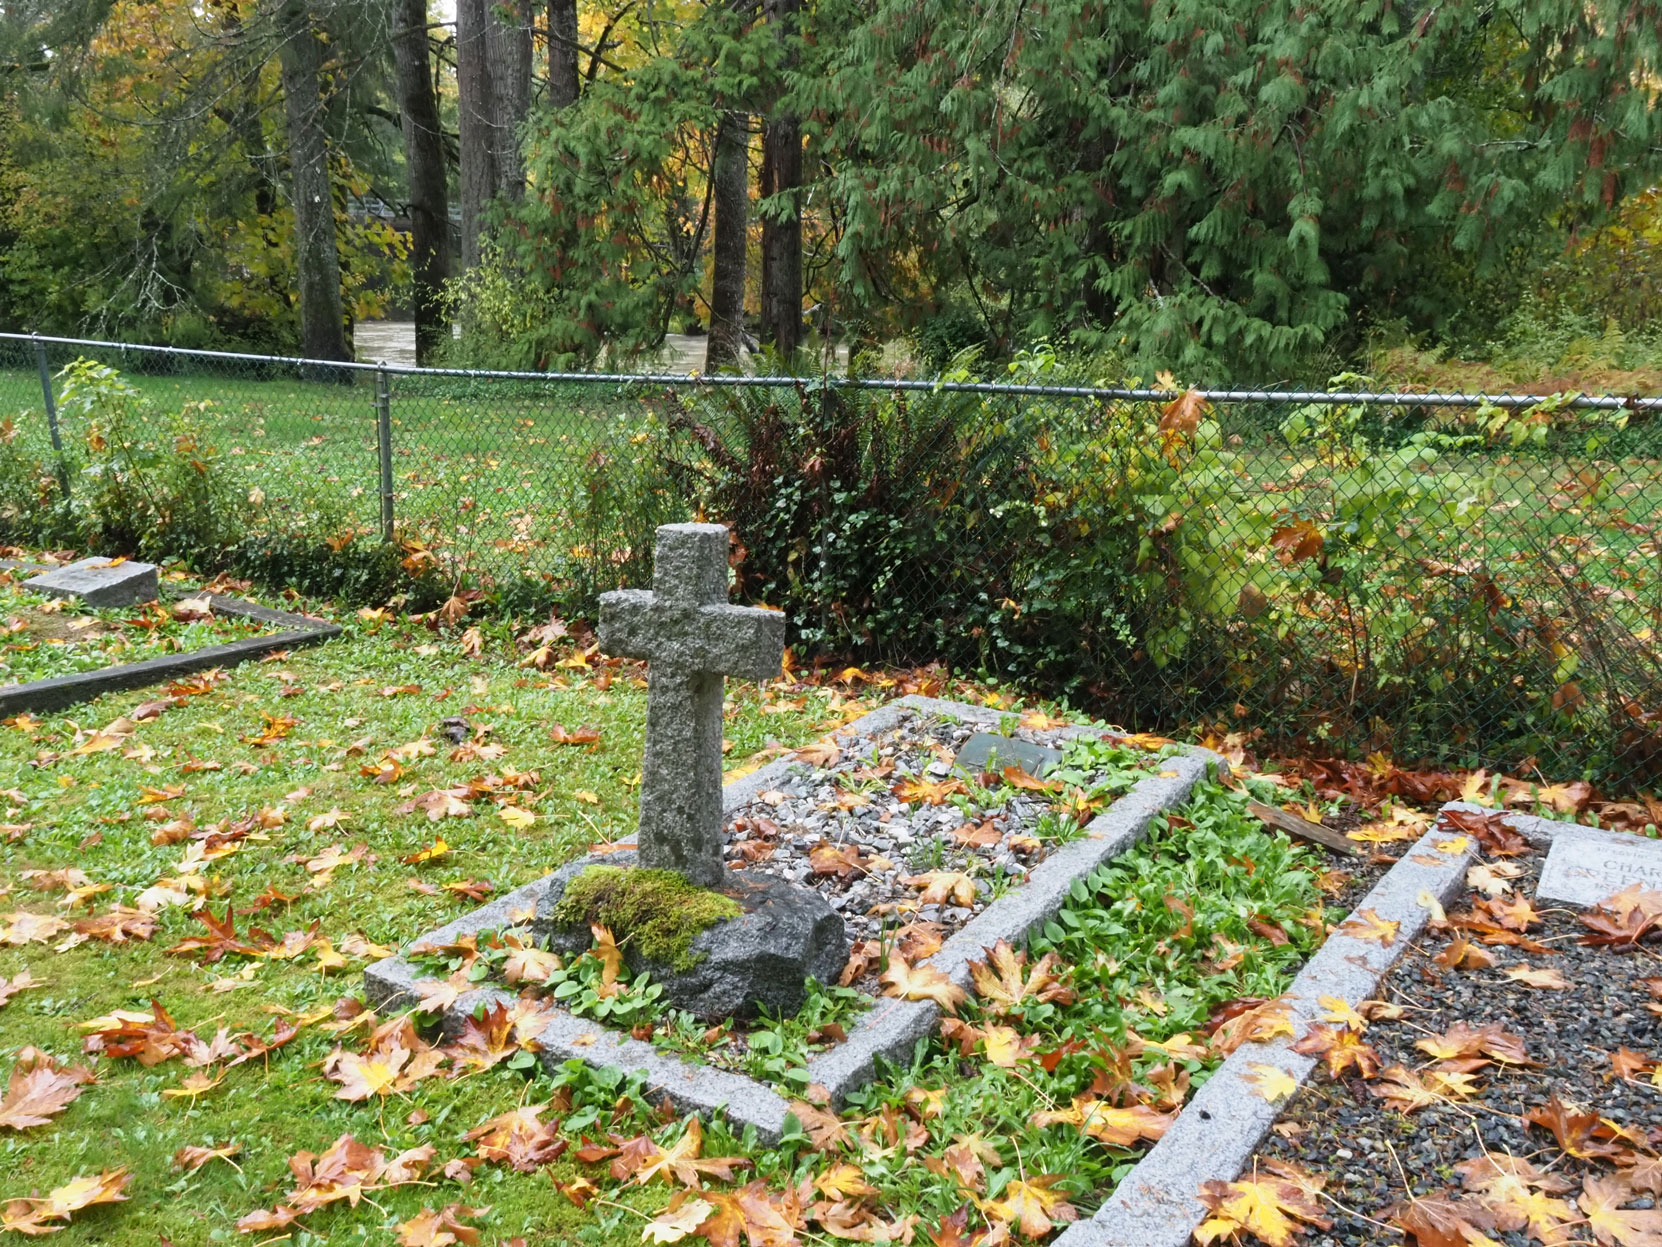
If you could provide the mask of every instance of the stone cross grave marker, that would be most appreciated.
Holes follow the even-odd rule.
[[[650,665],[646,738],[640,792],[638,860],[642,867],[673,870],[701,887],[714,887],[723,882],[722,711],[725,676],[765,680],[780,674],[786,621],[780,612],[730,605],[727,600],[728,529],[719,525],[690,523],[660,526],[657,534],[652,590],[618,590],[601,595],[600,644],[609,654],[646,659]]]

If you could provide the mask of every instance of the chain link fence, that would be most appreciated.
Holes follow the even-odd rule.
[[[870,379],[512,374],[389,368],[0,334],[0,540],[122,540],[120,525],[91,501],[111,476],[191,462],[225,486],[238,567],[285,580],[300,557],[343,565],[373,552],[438,593],[478,590],[507,610],[584,612],[600,590],[649,581],[652,529],[697,514],[733,524],[737,594],[787,610],[800,649],[865,663],[943,660],[1056,694],[1135,729],[1246,732],[1264,744],[1439,764],[1485,765],[1539,778],[1593,777],[1608,792],[1654,788],[1662,774],[1662,398],[1578,396],[1147,390]],[[115,412],[67,366],[82,359],[114,367],[130,392]],[[200,542],[176,552],[207,562],[218,556]]]

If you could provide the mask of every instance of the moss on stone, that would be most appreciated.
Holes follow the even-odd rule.
[[[617,942],[649,961],[664,964],[680,973],[690,969],[701,959],[691,951],[691,942],[700,932],[720,921],[740,916],[743,908],[732,898],[696,886],[674,871],[597,865],[589,867],[573,878],[550,915],[555,924],[566,928],[596,923],[609,928]]]

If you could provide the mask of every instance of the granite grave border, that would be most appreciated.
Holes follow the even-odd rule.
[[[284,630],[186,652],[111,666],[103,669],[34,681],[0,689],[0,716],[8,717],[26,712],[55,711],[91,700],[108,693],[144,687],[202,670],[232,666],[283,649],[319,643],[342,634],[340,625],[218,594],[205,594],[214,613],[279,626]],[[39,565],[0,562],[0,570],[48,570]]]
[[[1086,827],[1084,836],[1063,846],[1033,869],[1025,885],[1004,894],[957,932],[927,962],[962,987],[970,986],[970,964],[1001,939],[1017,943],[1061,910],[1073,881],[1135,845],[1158,813],[1180,804],[1220,758],[1206,749],[1191,748],[1163,760],[1164,770],[1143,779]],[[538,1036],[539,1058],[551,1071],[571,1060],[644,1073],[650,1094],[666,1096],[678,1111],[708,1114],[721,1110],[735,1125],[753,1127],[765,1144],[779,1140],[790,1105],[775,1089],[744,1076],[666,1053],[621,1031],[560,1011]],[[935,1002],[880,997],[849,1031],[846,1041],[809,1062],[808,1079],[826,1088],[835,1104],[872,1079],[878,1059],[903,1060],[917,1041],[934,1032],[942,1012]],[[831,737],[872,736],[895,727],[911,712],[947,717],[983,728],[996,727],[1004,714],[991,708],[908,695],[831,731]],[[451,943],[461,936],[527,923],[553,876],[549,875],[508,893],[472,913],[417,938],[411,945]],[[400,953],[370,965],[364,972],[365,995],[377,1007],[409,1008],[417,1002],[414,982],[427,976]],[[783,779],[797,762],[786,756],[724,786],[723,809],[728,815]],[[478,1009],[514,1001],[515,995],[500,988],[485,988],[460,996],[441,1021],[452,1032]],[[1058,734],[1062,739],[1092,730],[1078,728]]]
[[[1185,1247],[1207,1211],[1195,1196],[1206,1180],[1234,1181],[1297,1092],[1272,1104],[1247,1080],[1257,1066],[1269,1066],[1293,1076],[1301,1090],[1320,1060],[1292,1052],[1291,1045],[1323,1011],[1319,997],[1336,997],[1354,1008],[1372,996],[1379,983],[1429,923],[1430,911],[1421,898],[1428,894],[1444,905],[1458,892],[1478,847],[1470,842],[1458,853],[1437,852],[1436,844],[1457,841],[1462,832],[1434,828],[1426,833],[1356,906],[1400,924],[1396,939],[1388,948],[1335,931],[1288,988],[1295,1036],[1242,1046],[1226,1060],[1186,1106],[1165,1136],[1146,1154],[1092,1218],[1074,1224],[1055,1240],[1053,1247]],[[1538,850],[1547,851],[1561,832],[1595,832],[1585,826],[1463,802],[1449,802],[1440,811],[1483,815],[1500,814]]]

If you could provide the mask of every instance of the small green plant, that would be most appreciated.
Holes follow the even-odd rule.
[[[599,957],[586,952],[553,973],[545,985],[560,1004],[574,1014],[626,1028],[655,1021],[663,1011],[663,986],[653,981],[646,970],[631,976],[626,969],[620,969],[613,980],[608,981],[605,965]]]

